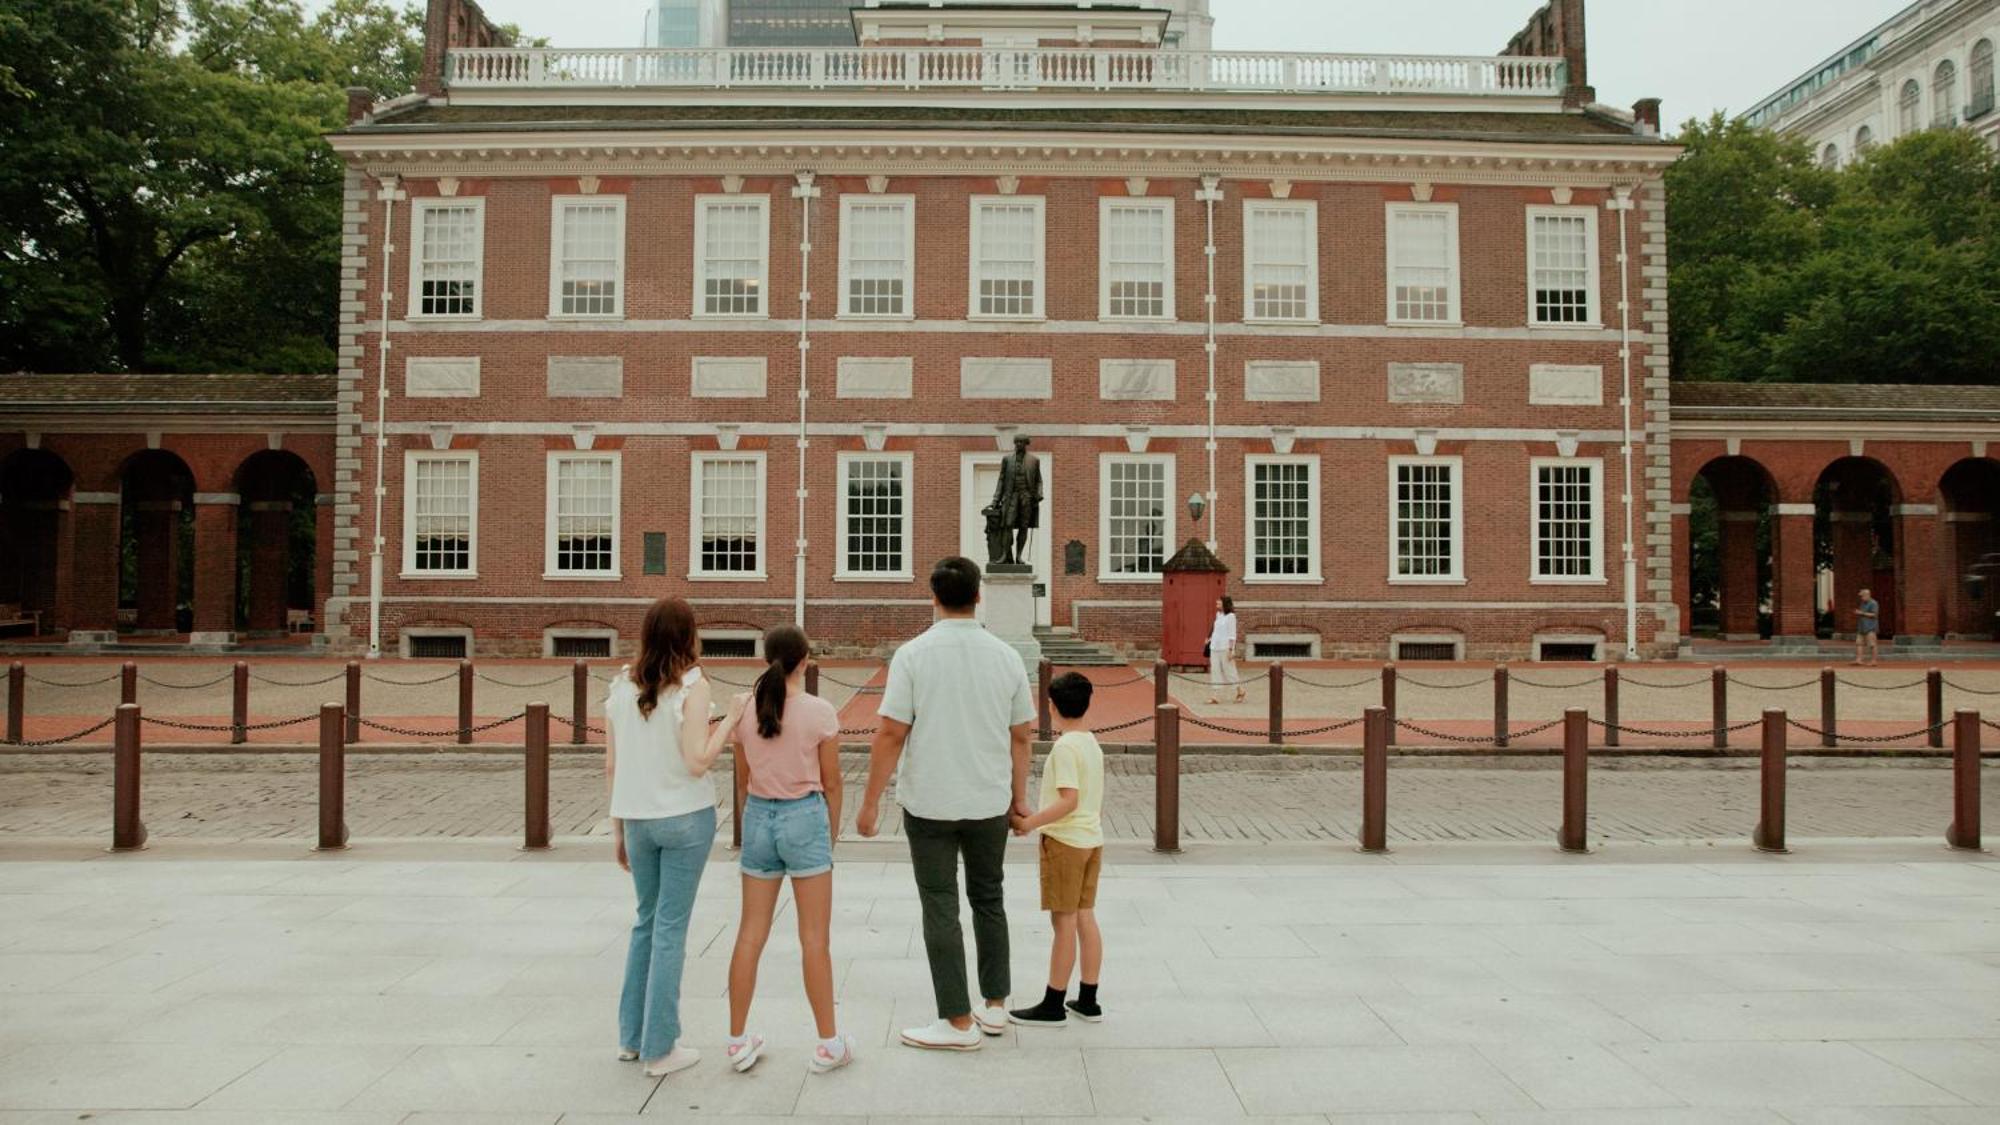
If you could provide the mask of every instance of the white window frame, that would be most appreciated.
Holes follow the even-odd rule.
[[[1529,568],[1531,585],[1605,586],[1609,581],[1605,568],[1604,543],[1606,516],[1605,494],[1606,490],[1604,462],[1602,458],[1566,457],[1540,457],[1531,459],[1529,478],[1529,535],[1530,547]],[[1590,576],[1545,576],[1540,573],[1540,556],[1542,543],[1540,512],[1540,477],[1543,469],[1553,467],[1581,467],[1590,469],[1592,511],[1590,553],[1592,572]]]
[[[1527,208],[1526,259],[1528,325],[1538,329],[1551,329],[1560,331],[1593,330],[1602,328],[1602,309],[1601,248],[1597,209],[1590,206],[1535,205]],[[1587,272],[1585,320],[1578,322],[1542,321],[1536,301],[1537,281],[1535,223],[1538,218],[1584,219],[1585,227]]]
[[[406,317],[411,320],[432,321],[468,321],[483,318],[485,289],[484,274],[484,237],[486,210],[484,197],[429,197],[414,199],[411,205],[410,253]],[[465,313],[422,313],[422,294],[424,254],[424,213],[431,211],[470,208],[475,215],[473,312]]]
[[[550,451],[547,456],[545,498],[545,580],[613,581],[622,578],[622,455],[617,451]],[[609,462],[611,469],[611,566],[609,570],[566,570],[559,568],[558,519],[558,487],[559,465],[570,462]]]
[[[627,210],[625,197],[596,195],[558,195],[551,198],[550,227],[549,318],[556,320],[620,320],[625,316]],[[602,206],[609,205],[614,209],[616,229],[614,244],[613,311],[593,313],[564,312],[562,306],[563,267],[566,249],[563,238],[565,208],[572,206]]]
[[[968,319],[975,321],[1040,321],[1046,319],[1047,299],[1047,252],[1046,197],[1037,196],[978,195],[970,198],[968,306]],[[988,205],[999,206],[1029,205],[1033,210],[1035,230],[1034,298],[1032,311],[1024,314],[982,313],[980,309],[982,210]]]
[[[837,318],[849,320],[913,320],[916,282],[916,197],[912,195],[850,194],[841,195]],[[905,253],[901,278],[903,285],[903,310],[898,313],[861,313],[851,311],[852,252],[855,244],[851,236],[851,216],[855,206],[879,206],[894,203],[902,208]]]
[[[1385,212],[1385,233],[1387,274],[1386,295],[1387,323],[1391,325],[1426,327],[1459,327],[1463,325],[1462,302],[1463,278],[1459,206],[1455,203],[1388,203]],[[1448,252],[1451,276],[1448,292],[1448,314],[1445,320],[1412,320],[1398,317],[1396,296],[1398,259],[1397,216],[1404,214],[1442,214],[1450,217]]]
[[[914,516],[915,486],[913,453],[905,452],[843,451],[837,454],[835,581],[888,583],[913,581]],[[895,461],[902,466],[903,497],[901,520],[901,568],[893,572],[851,570],[847,544],[850,519],[848,490],[852,467],[857,462]]]
[[[1466,488],[1463,458],[1459,456],[1396,456],[1389,459],[1387,498],[1387,526],[1388,582],[1393,585],[1466,585],[1464,567],[1464,539]],[[1451,469],[1451,538],[1450,573],[1443,575],[1403,575],[1398,573],[1397,523],[1398,517],[1398,473],[1404,466],[1444,466]]]
[[[479,523],[479,453],[475,450],[405,450],[402,510],[403,534],[401,577],[408,580],[459,579],[476,579],[478,575]],[[468,484],[468,567],[460,570],[419,570],[415,568],[416,550],[415,506],[416,496],[416,464],[437,461],[465,461],[469,463]]]
[[[688,560],[688,578],[692,581],[761,582],[767,579],[770,553],[768,534],[769,503],[766,454],[762,451],[701,451],[692,454],[688,476],[690,489],[690,534]],[[702,533],[702,487],[708,463],[750,461],[756,465],[756,494],[758,499],[756,520],[757,552],[756,567],[753,572],[710,572],[702,569],[701,537]]]
[[[1112,553],[1111,479],[1113,466],[1117,464],[1159,464],[1165,467],[1163,487],[1162,564],[1172,557],[1177,547],[1175,528],[1175,509],[1177,505],[1177,457],[1172,454],[1107,453],[1100,454],[1098,503],[1099,525],[1099,582],[1113,584],[1160,584],[1164,576],[1160,573],[1120,573],[1111,569]]]
[[[1243,474],[1244,496],[1244,583],[1255,585],[1315,585],[1323,583],[1322,514],[1324,510],[1326,482],[1321,458],[1315,454],[1257,454],[1245,456]],[[1308,568],[1306,574],[1262,575],[1256,573],[1256,466],[1266,464],[1302,464],[1310,467],[1310,489],[1308,493]]]
[[[1167,323],[1177,319],[1177,309],[1175,295],[1175,199],[1168,197],[1100,197],[1099,222],[1099,263],[1100,321]],[[1162,313],[1156,316],[1116,315],[1112,313],[1111,241],[1109,235],[1110,215],[1117,210],[1150,211],[1162,214]]]
[[[719,320],[768,320],[771,315],[771,204],[769,195],[727,194],[704,194],[695,196],[694,232],[691,250],[694,258],[692,318]],[[739,206],[746,203],[754,204],[758,210],[761,253],[758,281],[759,309],[753,312],[709,312],[705,309],[708,266],[706,247],[710,206]]]
[[[1288,324],[1318,323],[1320,318],[1319,253],[1319,215],[1317,202],[1253,199],[1244,202],[1243,253],[1243,322],[1248,323]],[[1257,264],[1254,254],[1254,230],[1259,213],[1303,213],[1306,218],[1308,237],[1306,252],[1307,285],[1306,314],[1301,317],[1273,317],[1256,315],[1254,296]]]

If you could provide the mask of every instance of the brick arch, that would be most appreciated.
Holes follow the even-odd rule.
[[[127,455],[117,469],[119,517],[117,559],[134,558],[128,591],[125,573],[114,576],[116,604],[123,605],[129,593],[134,609],[133,628],[144,633],[181,632],[177,609],[195,596],[196,576],[189,568],[193,532],[192,521],[197,497],[195,471],[179,454],[164,448],[146,448]]]
[[[1851,454],[1832,461],[1822,469],[1815,490],[1815,563],[1829,559],[1833,580],[1831,603],[1835,634],[1852,634],[1856,627],[1859,590],[1869,589],[1882,608],[1881,627],[1884,640],[1894,636],[1899,628],[1906,598],[1901,579],[1903,547],[1896,519],[1906,491],[1892,465],[1877,457]]]
[[[1996,610],[2000,610],[2000,460],[1988,457],[1967,457],[1949,466],[1938,480],[1941,629],[1944,636],[1988,640],[1996,634]]]
[[[0,463],[0,601],[18,605],[30,621],[38,618],[38,634],[61,629],[71,567],[68,560],[70,515],[76,476],[64,458],[43,449],[16,449]]]
[[[1777,529],[1773,525],[1781,490],[1775,474],[1762,460],[1740,454],[1723,452],[1698,463],[1688,481],[1686,514],[1676,515],[1678,544],[1676,599],[1691,634],[1697,623],[1696,609],[1713,597],[1718,607],[1713,626],[1725,640],[1750,641],[1762,637],[1761,609],[1768,589],[1775,599]]]
[[[241,617],[250,634],[280,635],[287,631],[290,610],[310,611],[317,603],[318,575],[315,570],[323,520],[318,510],[318,482],[310,465],[299,454],[283,449],[264,449],[245,457],[231,476],[235,495],[239,498],[238,543],[248,565],[239,564]],[[303,560],[306,571],[297,573]]]

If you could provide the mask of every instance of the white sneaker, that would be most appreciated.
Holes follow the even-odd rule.
[[[620,1048],[617,1055],[618,1060],[624,1062],[636,1061],[639,1057],[639,1051],[631,1049]]]
[[[947,1020],[941,1018],[928,1026],[906,1029],[901,1032],[901,1040],[906,1045],[922,1049],[967,1051],[978,1049],[984,1041],[977,1025],[961,1030],[955,1027]]]
[[[741,1043],[731,1043],[726,1046],[726,1055],[731,1066],[736,1072],[741,1073],[749,1071],[761,1057],[767,1043],[761,1036],[749,1032]]]
[[[810,1065],[811,1073],[823,1074],[846,1066],[853,1061],[855,1048],[852,1036],[842,1034],[838,1038],[842,1047],[841,1053],[836,1057],[822,1044],[816,1046]]]
[[[696,1049],[682,1045],[677,1045],[670,1053],[647,1064],[644,1071],[647,1077],[662,1077],[688,1069],[696,1065],[700,1060],[700,1054]]]
[[[973,1017],[977,1028],[989,1036],[1000,1036],[1006,1031],[1010,1021],[1008,1013],[1003,1003],[1000,1007],[979,1007],[974,1010]]]

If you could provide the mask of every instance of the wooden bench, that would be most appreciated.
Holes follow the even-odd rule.
[[[39,636],[41,632],[41,611],[24,609],[19,603],[0,603],[0,633],[25,628],[29,636]]]

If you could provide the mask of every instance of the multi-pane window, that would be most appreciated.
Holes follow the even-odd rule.
[[[1949,128],[1957,123],[1956,86],[1956,69],[1953,61],[1945,60],[1938,65],[1934,73],[1932,126],[1936,128]]]
[[[706,196],[697,199],[695,311],[703,316],[767,317],[766,295],[768,274],[769,223],[768,200],[761,196]]]
[[[1173,314],[1173,201],[1169,199],[1104,199],[1100,208],[1100,272],[1102,291],[1102,316],[1107,319],[1165,319]]]
[[[1830,170],[1837,170],[1840,162],[1840,155],[1838,145],[1829,142],[1821,152],[1820,164],[1823,169]]]
[[[425,199],[414,203],[413,291],[410,310],[417,316],[478,316],[480,312],[480,280],[482,271],[484,202],[480,199]]]
[[[1102,577],[1109,579],[1151,578],[1159,575],[1171,547],[1174,494],[1172,457],[1159,455],[1106,456],[1101,463],[1101,505]]]
[[[552,454],[549,467],[549,572],[556,575],[613,577],[618,573],[616,546],[619,502],[619,464],[616,455],[590,454]]]
[[[552,223],[552,316],[616,316],[621,313],[625,206],[623,198],[607,197],[556,198]]]
[[[1286,321],[1317,320],[1317,205],[1311,202],[1291,203],[1252,200],[1245,203],[1245,319]]]
[[[477,455],[469,453],[411,453],[405,456],[405,572],[414,575],[468,575],[474,571],[477,507]]]
[[[1984,116],[1995,108],[1996,90],[1995,47],[1991,40],[1982,39],[1974,46],[1968,61],[1969,98],[1968,117],[1973,118]]]
[[[1315,459],[1308,457],[1251,458],[1246,464],[1249,580],[1316,580],[1318,576],[1318,504]]]
[[[1541,581],[1593,581],[1601,578],[1598,485],[1599,464],[1594,460],[1537,461],[1534,467],[1534,536],[1535,552],[1534,579]]]
[[[1388,209],[1389,319],[1401,323],[1456,323],[1459,317],[1458,211],[1456,205],[1393,204]]]
[[[1919,81],[1913,78],[1906,81],[1901,88],[1898,107],[1899,135],[1906,135],[1919,129],[1921,102],[1921,87]]]
[[[842,201],[841,315],[853,317],[908,317],[912,311],[914,221],[914,201],[909,197],[867,196],[843,196]]]
[[[1538,325],[1590,325],[1596,323],[1597,230],[1595,210],[1587,207],[1530,208],[1529,215],[1529,243],[1531,323]]]
[[[1874,148],[1874,141],[1872,129],[1865,125],[1858,128],[1854,140],[1854,151],[1857,158],[1865,156]]]
[[[980,197],[972,200],[971,315],[978,317],[1033,319],[1043,315],[1044,239],[1044,201],[1037,197]]]
[[[1392,580],[1417,581],[1458,580],[1462,515],[1456,493],[1459,462],[1455,459],[1415,458],[1392,461],[1391,530]]]
[[[761,577],[763,570],[762,544],[763,532],[764,461],[760,455],[720,454],[697,454],[692,467],[695,577]]]
[[[840,577],[906,578],[910,576],[911,496],[911,457],[906,454],[842,454],[840,461],[840,551],[838,573]]]

